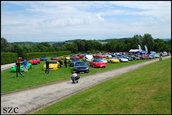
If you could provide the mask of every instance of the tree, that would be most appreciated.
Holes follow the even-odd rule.
[[[155,49],[153,49],[154,45],[154,40],[151,35],[152,34],[147,34],[149,33],[145,34],[144,35],[142,39],[142,46],[146,45],[148,49],[148,53],[149,52],[153,50]]]
[[[9,45],[8,41],[4,38],[2,36],[1,41],[1,52],[3,52],[8,51],[6,50]]]

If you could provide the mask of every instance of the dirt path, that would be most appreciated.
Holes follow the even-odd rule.
[[[9,64],[1,65],[1,71],[2,71],[11,67],[15,65],[15,63],[13,63]]]
[[[80,79],[78,84],[72,84],[70,80],[63,82],[55,84],[50,85],[28,90],[25,90],[23,91],[1,96],[1,113],[2,115],[3,111],[2,109],[5,107],[18,107],[17,112],[21,114],[24,113],[29,113],[34,112],[34,111],[49,105],[53,103],[57,102],[62,99],[80,91],[86,89],[99,83],[103,81],[107,80],[111,78],[130,71],[138,68],[145,65],[158,61],[158,59],[154,60],[153,60],[124,67],[117,69],[101,73],[87,76]],[[171,58],[171,56],[167,56],[169,57],[163,57],[163,59]]]

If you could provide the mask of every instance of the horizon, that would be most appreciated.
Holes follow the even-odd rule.
[[[71,40],[59,41],[42,41],[45,42],[63,42],[77,40],[88,40],[86,39],[69,39]],[[132,37],[125,37],[123,38],[114,38],[104,39],[100,39],[96,40],[95,38],[96,41],[101,40],[106,40],[115,39],[119,39],[130,38]],[[171,38],[152,38],[155,39],[167,40],[171,40]],[[28,42],[37,43],[41,43],[41,42],[27,41],[17,41],[20,42]],[[12,42],[8,42],[10,43],[14,43],[16,41]]]
[[[27,41],[36,42],[41,42],[54,41],[60,42],[68,40],[79,39],[94,40],[113,39],[114,37],[119,38],[124,38],[127,36],[142,35],[146,33],[151,34],[153,38],[171,38],[171,1],[69,1],[7,1],[2,1],[1,4],[1,35],[5,38],[10,42],[23,42]]]

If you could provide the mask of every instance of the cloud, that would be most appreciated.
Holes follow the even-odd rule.
[[[97,39],[101,38],[105,39],[110,37],[114,38],[123,37],[130,37],[136,34],[140,34],[149,33],[156,37],[164,37],[166,38],[171,36],[171,2],[167,1],[132,1],[90,1],[92,2],[84,1],[72,1],[68,2],[54,1],[47,2],[41,1],[24,1],[22,2],[6,1],[2,2],[1,27],[2,36],[11,41],[29,41],[50,41],[59,41],[69,39],[83,38],[86,39]],[[22,10],[15,10],[16,6]],[[22,39],[26,37],[28,39]]]

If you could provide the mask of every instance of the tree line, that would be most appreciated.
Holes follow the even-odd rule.
[[[85,52],[89,52],[87,51],[93,52],[97,51],[112,52],[127,52],[131,49],[138,49],[138,45],[141,45],[141,47],[144,51],[144,45],[146,45],[149,51],[163,52],[164,51],[171,52],[171,38],[169,41],[165,41],[161,39],[153,39],[153,37],[151,36],[152,35],[147,33],[142,36],[140,35],[134,35],[133,37],[129,38],[123,38],[122,40],[118,39],[112,39],[105,43],[100,41],[94,40],[80,40],[82,39],[72,41],[70,42],[60,42],[49,44],[51,43],[44,42],[32,44],[28,43],[30,44],[24,42],[19,44],[15,43],[9,43],[6,39],[2,37],[1,40],[1,52],[13,52],[18,53],[19,56],[21,56],[25,53],[34,52],[47,52],[66,51],[71,51],[72,53]]]

